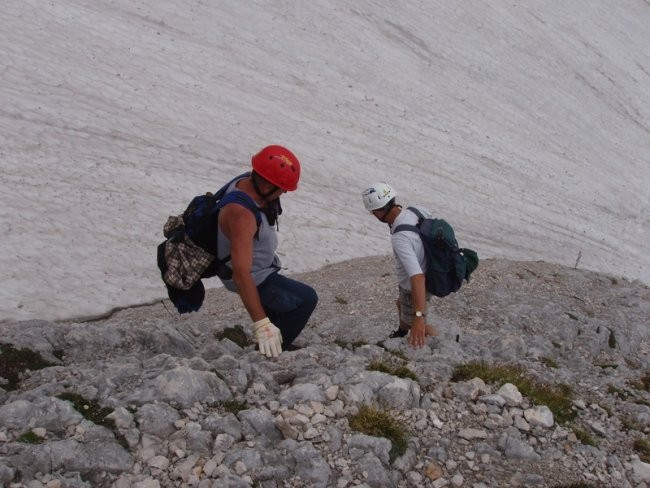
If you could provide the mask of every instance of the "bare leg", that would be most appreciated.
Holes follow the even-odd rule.
[[[401,304],[399,298],[397,301],[396,299],[396,304],[398,311],[399,326],[400,330],[406,331],[410,330],[410,325],[409,325],[402,321],[401,314]]]

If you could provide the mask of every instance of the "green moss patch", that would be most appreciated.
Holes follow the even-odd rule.
[[[222,403],[222,405],[225,411],[230,413],[237,414],[241,411],[249,408],[248,404],[244,401],[231,400],[227,400]]]
[[[69,401],[78,412],[86,419],[96,424],[107,428],[112,431],[119,443],[128,450],[128,445],[125,439],[117,428],[113,419],[106,417],[113,412],[113,408],[103,407],[95,401],[87,399],[78,394],[70,392],[64,392],[56,397],[62,400]]]
[[[28,431],[23,434],[16,439],[17,442],[20,442],[32,444],[39,444],[43,442],[43,439],[31,431]]]
[[[98,425],[101,425],[110,428],[114,428],[114,423],[112,419],[107,419],[106,416],[112,413],[113,409],[106,407],[101,407],[97,402],[86,399],[80,395],[69,392],[65,392],[57,396],[60,400],[70,401],[76,410],[84,416],[84,418]]]
[[[33,371],[46,368],[55,365],[42,358],[41,354],[27,349],[16,349],[12,344],[0,344],[0,376],[6,380],[1,384],[7,391],[12,391],[18,388],[22,374],[28,371]]]

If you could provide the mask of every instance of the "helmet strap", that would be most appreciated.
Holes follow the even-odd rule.
[[[279,197],[267,203],[263,210],[268,222],[270,226],[276,225],[277,230],[279,230],[278,218],[282,213],[282,209]]]

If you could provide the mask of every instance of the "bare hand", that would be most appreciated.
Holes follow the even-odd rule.
[[[416,318],[410,330],[409,337],[409,342],[412,347],[417,348],[423,347],[425,343],[425,327],[424,320]]]

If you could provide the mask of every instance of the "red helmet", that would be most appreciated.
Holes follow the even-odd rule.
[[[300,162],[292,152],[282,146],[276,145],[271,145],[264,148],[252,157],[252,167],[255,172],[269,182],[286,191],[293,191],[297,189],[299,179],[301,170]]]

